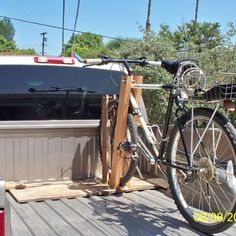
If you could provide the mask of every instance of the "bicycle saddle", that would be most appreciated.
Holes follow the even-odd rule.
[[[161,66],[165,69],[171,74],[176,74],[178,70],[179,66],[179,61],[164,60],[164,62],[163,60]]]

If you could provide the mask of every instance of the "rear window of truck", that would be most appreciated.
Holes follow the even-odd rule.
[[[76,119],[99,119],[101,114],[101,100],[103,95],[119,94],[119,89],[120,79],[123,74],[122,72],[90,68],[84,68],[64,66],[16,65],[0,65],[0,120],[27,120]]]

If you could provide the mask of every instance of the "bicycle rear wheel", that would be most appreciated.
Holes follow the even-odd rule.
[[[168,175],[171,192],[177,206],[183,216],[189,223],[193,227],[200,231],[210,234],[217,233],[225,230],[231,226],[236,220],[236,186],[233,185],[233,181],[236,181],[235,177],[236,173],[236,131],[232,124],[226,119],[218,113],[211,119],[213,111],[205,108],[198,108],[194,110],[194,117],[192,122],[191,117],[191,112],[186,114],[180,119],[183,129],[183,134],[189,154],[193,156],[193,164],[198,170],[191,173],[184,172],[172,167],[168,167]],[[177,125],[172,132],[168,148],[168,162],[184,167],[188,166],[188,164],[184,150],[182,141]],[[191,146],[191,138],[192,140],[192,149]]]

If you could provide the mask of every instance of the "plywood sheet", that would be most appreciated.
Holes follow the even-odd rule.
[[[11,187],[9,189],[10,194],[14,197],[17,202],[22,203],[33,201],[43,201],[49,199],[76,198],[74,197],[87,197],[95,195],[105,195],[112,194],[118,192],[127,192],[132,191],[152,189],[161,187],[166,188],[167,184],[166,180],[158,178],[154,183],[153,179],[140,180],[139,178],[133,177],[129,183],[127,187],[123,188],[114,189],[110,189],[109,184],[102,184],[100,180],[92,180],[77,182],[70,181],[52,182],[48,182],[28,184],[21,185],[15,184],[11,183]]]

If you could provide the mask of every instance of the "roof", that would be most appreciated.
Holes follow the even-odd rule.
[[[123,193],[122,195],[100,196],[94,196],[87,198],[63,199],[55,201],[49,200],[42,202],[32,202],[24,204],[17,204],[10,195],[7,196],[11,203],[12,236],[23,236],[34,235],[41,236],[48,235],[52,236],[57,235],[87,235],[91,236],[118,235],[133,235],[137,236],[142,235],[146,236],[157,235],[204,235],[191,228],[186,222],[176,208],[173,200],[167,196],[165,192],[161,192],[156,190],[148,190],[139,192]],[[217,236],[235,235],[235,226]]]

